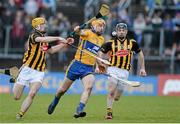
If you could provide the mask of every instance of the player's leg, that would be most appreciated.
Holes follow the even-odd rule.
[[[65,78],[63,82],[63,85],[60,87],[59,87],[53,100],[49,106],[48,109],[48,114],[52,114],[60,99],[69,88],[72,84],[74,82],[66,77]]]
[[[27,79],[30,77],[26,74],[27,70],[28,69],[22,69],[17,78],[16,84],[15,82],[13,89],[14,97],[15,100],[19,100],[21,97],[23,93],[24,87],[25,89],[25,85],[27,81]]]
[[[60,99],[69,88],[76,79],[79,78],[78,71],[79,71],[78,68],[80,67],[76,61],[72,61],[72,62],[69,66],[66,72],[66,74],[65,78],[63,82],[63,85],[60,87],[59,88],[57,91],[55,96],[53,100],[49,106],[48,109],[48,114],[52,114]]]
[[[117,80],[111,77],[109,77],[108,91],[107,100],[107,113],[105,118],[108,119],[112,119],[112,112],[114,99],[116,88],[117,90]]]
[[[31,83],[30,90],[27,97],[25,99],[22,104],[19,112],[17,113],[16,118],[19,119],[20,119],[29,108],[31,105],[35,96],[41,87],[43,85],[39,82],[35,82],[37,83]]]
[[[122,81],[118,81],[117,91],[116,89],[115,93],[114,100],[117,101],[119,100],[123,93],[125,85],[124,87],[123,83],[120,82]],[[119,76],[123,79],[127,80],[129,75],[129,72],[126,70],[122,69],[118,69],[117,71],[120,75]]]
[[[15,100],[19,100],[21,97],[23,93],[24,88],[25,86],[21,84],[15,83],[13,89],[14,98]]]
[[[86,104],[88,100],[92,90],[95,80],[95,78],[93,74],[90,74],[82,78],[82,82],[84,87],[84,90],[81,96],[80,102],[76,110],[76,112],[74,116],[75,118],[87,116],[86,115],[85,111],[84,113],[83,111]]]
[[[123,94],[124,86],[121,86],[121,84],[118,84],[117,88],[115,92],[114,99],[116,101],[118,101],[122,95]]]

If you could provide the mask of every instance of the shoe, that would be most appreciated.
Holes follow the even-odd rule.
[[[56,106],[52,105],[52,103],[51,103],[48,108],[48,113],[49,115],[53,113]]]
[[[113,118],[112,113],[113,112],[108,112],[106,116],[105,115],[105,119],[109,120]]]
[[[18,120],[22,118],[24,116],[22,114],[18,113],[16,115],[16,119]]]
[[[74,114],[74,118],[85,117],[86,116],[86,112],[79,112],[81,113],[76,113]]]

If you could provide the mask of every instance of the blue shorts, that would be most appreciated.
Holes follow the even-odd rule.
[[[95,71],[94,70],[93,66],[84,64],[79,61],[75,60],[72,60],[74,61],[70,64],[66,73],[66,77],[71,80],[74,81],[75,81],[75,80],[80,78],[81,79],[89,74],[91,74]]]

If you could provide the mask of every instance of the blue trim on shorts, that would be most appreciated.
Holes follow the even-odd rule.
[[[94,69],[92,65],[89,65],[81,63],[80,61],[74,60],[67,71],[66,76],[67,78],[73,81],[75,81],[75,80],[80,78],[81,79],[86,76],[93,73],[94,71]]]

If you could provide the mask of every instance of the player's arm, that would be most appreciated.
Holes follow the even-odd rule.
[[[110,52],[111,48],[111,42],[108,42],[103,44],[98,52],[98,57],[99,57],[103,59],[108,59],[107,54],[109,50]],[[102,62],[98,60],[96,62],[96,68],[97,66],[96,71],[97,69],[99,73],[105,73],[106,71],[107,65]]]
[[[108,52],[112,50],[112,42],[107,42],[103,44],[98,52],[98,56],[101,58],[106,59],[108,59],[107,54]]]
[[[48,49],[47,52],[51,54],[58,52],[64,47],[67,45],[67,44],[66,44],[59,42],[58,45],[53,46]],[[67,38],[67,43],[70,44],[72,44],[74,41],[74,39],[72,38]]]
[[[144,55],[141,49],[140,49],[138,44],[136,44],[138,43],[134,41],[132,42],[133,44],[132,50],[138,54],[138,60],[140,67],[139,75],[142,76],[146,76],[147,75],[145,70],[145,66]]]
[[[65,39],[61,37],[48,36],[44,37],[43,37],[38,36],[34,38],[35,40],[35,42],[44,42],[49,43],[55,41],[59,41],[63,43],[67,43],[66,39]]]
[[[80,29],[80,26],[76,26],[74,29],[74,32],[79,35],[82,36],[87,36],[88,35],[86,31],[84,29]]]

